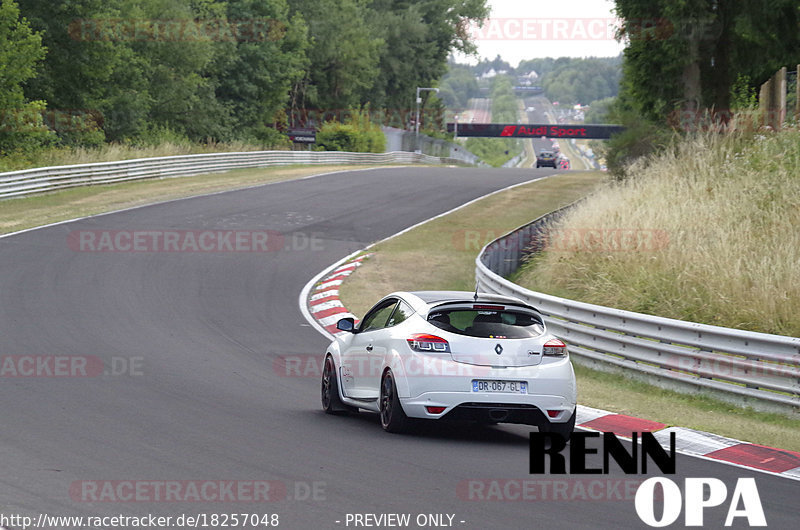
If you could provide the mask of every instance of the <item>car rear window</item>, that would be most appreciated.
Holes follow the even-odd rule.
[[[443,330],[467,336],[486,338],[527,338],[540,336],[544,331],[544,327],[538,316],[532,313],[507,309],[503,310],[447,309],[433,310],[428,317],[428,321],[433,325]]]

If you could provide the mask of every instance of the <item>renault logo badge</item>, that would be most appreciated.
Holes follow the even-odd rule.
[[[499,344],[497,344],[494,349],[497,354],[499,355],[502,353],[503,349],[501,345]]]

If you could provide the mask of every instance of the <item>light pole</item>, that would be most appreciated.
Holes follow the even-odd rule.
[[[416,108],[415,131],[415,152],[421,153],[421,149],[419,147],[419,132],[420,110],[420,105],[421,101],[420,92],[423,91],[433,91],[437,93],[439,92],[439,88],[420,87],[416,87]]]

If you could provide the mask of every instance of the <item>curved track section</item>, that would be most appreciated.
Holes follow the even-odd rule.
[[[494,190],[531,179],[548,171],[429,168],[391,168],[329,175],[150,206],[49,227],[0,239],[0,401],[3,407],[0,428],[0,511],[5,514],[116,515],[159,515],[243,513],[279,514],[281,528],[346,528],[347,513],[451,514],[454,528],[498,528],[537,525],[558,528],[641,527],[631,501],[578,499],[568,502],[513,498],[493,499],[473,481],[579,479],[528,475],[527,427],[482,428],[429,425],[416,436],[393,436],[382,432],[374,415],[331,417],[320,412],[318,366],[327,341],[303,320],[296,302],[300,289],[321,269],[369,243]],[[88,231],[276,231],[283,235],[282,249],[269,252],[84,252],[70,247],[70,234]],[[786,528],[796,512],[797,483],[769,476],[757,476],[768,524]],[[700,460],[678,457],[680,475],[723,478],[731,492],[740,470]],[[725,508],[706,511],[706,520],[724,522]],[[101,361],[109,374],[94,370]]]

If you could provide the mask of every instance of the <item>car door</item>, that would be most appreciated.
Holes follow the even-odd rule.
[[[359,325],[348,346],[342,354],[341,379],[343,392],[346,396],[356,399],[372,400],[378,398],[379,392],[379,384],[383,359],[387,351],[384,334],[387,323],[398,302],[397,298],[389,298],[378,303],[367,313]]]

